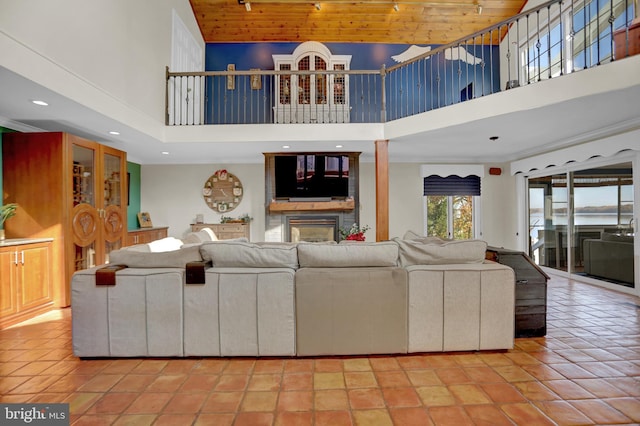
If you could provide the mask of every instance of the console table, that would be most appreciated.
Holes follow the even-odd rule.
[[[201,224],[191,224],[191,231],[196,232],[201,230],[204,228],[210,228],[220,240],[242,238],[250,239],[250,223],[232,223],[210,224],[203,223]]]

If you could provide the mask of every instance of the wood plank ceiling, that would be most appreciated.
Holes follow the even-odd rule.
[[[525,0],[434,0],[430,1],[408,0],[360,0],[356,1],[340,0],[321,0],[315,1],[290,0],[203,0],[189,0],[205,41],[212,43],[251,42],[301,42],[308,41],[358,43],[443,44],[456,40],[497,23],[518,13],[524,5]],[[250,3],[248,8],[243,2]]]

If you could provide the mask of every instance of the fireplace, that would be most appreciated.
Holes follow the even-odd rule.
[[[338,241],[339,216],[304,216],[295,216],[287,217],[286,236],[286,240],[292,242],[298,242],[302,241],[311,242]]]

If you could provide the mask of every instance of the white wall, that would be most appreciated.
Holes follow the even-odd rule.
[[[55,0],[0,0],[0,64],[11,70],[83,104],[125,121],[127,117],[123,110],[131,109],[156,122],[164,123],[165,67],[170,65],[171,49],[172,9],[175,9],[189,30],[204,48],[204,43],[188,0]],[[115,104],[109,111],[109,101]]]
[[[203,214],[206,223],[219,223],[221,215],[209,208],[205,203],[201,192],[206,179],[219,169],[226,169],[241,180],[244,190],[243,200],[236,209],[223,215],[236,217],[246,213],[253,217],[251,228],[251,240],[264,241],[265,222],[264,175],[264,166],[260,164],[212,164],[208,165],[141,165],[141,210],[149,212],[154,226],[169,226],[169,235],[180,239],[190,231],[189,224],[194,222],[197,214]],[[394,163],[389,166],[390,201],[389,212],[390,219],[389,238],[400,237],[408,230],[423,233],[423,210],[422,179],[420,173],[420,163]],[[488,176],[488,171],[482,183],[483,237],[489,244],[511,248],[515,248],[515,178],[504,173],[500,176]],[[376,230],[375,193],[375,163],[360,163],[360,224],[372,227],[366,234],[367,241],[375,241]]]

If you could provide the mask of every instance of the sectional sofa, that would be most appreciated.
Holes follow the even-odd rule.
[[[73,352],[80,357],[162,357],[297,356],[391,354],[452,351],[502,350],[513,348],[514,339],[515,277],[509,267],[485,260],[486,242],[477,240],[445,241],[409,234],[405,237],[382,242],[324,243],[251,243],[245,240],[204,241],[191,234],[167,251],[151,252],[149,246],[135,246],[111,253],[111,279],[104,282],[104,266],[77,272],[72,279]]]

